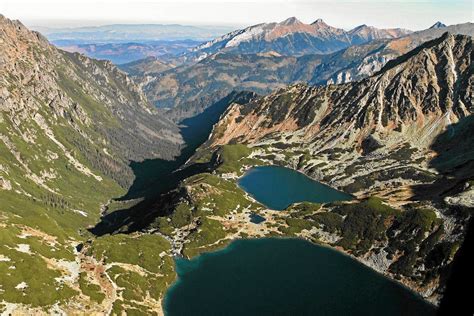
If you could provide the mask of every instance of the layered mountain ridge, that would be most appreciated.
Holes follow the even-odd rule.
[[[201,99],[206,99],[209,104],[233,90],[248,90],[261,94],[269,93],[279,88],[284,88],[287,84],[304,83],[319,85],[338,83],[345,83],[363,79],[376,73],[390,60],[396,58],[420,45],[424,42],[439,37],[445,32],[450,32],[454,34],[474,35],[474,27],[472,23],[466,23],[443,28],[429,29],[393,39],[368,40],[369,42],[358,45],[354,45],[331,54],[318,55],[313,54],[301,56],[282,56],[274,52],[254,54],[242,54],[224,50],[209,56],[197,63],[190,65],[183,65],[167,71],[146,71],[154,67],[146,67],[146,61],[137,63],[134,67],[140,67],[142,71],[133,73],[148,97],[156,106],[179,110],[183,107],[192,108],[194,104],[199,104]],[[197,107],[195,111],[189,111],[189,113],[198,113]]]

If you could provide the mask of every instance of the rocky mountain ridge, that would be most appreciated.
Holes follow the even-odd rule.
[[[333,52],[342,49],[351,45],[360,44],[374,39],[391,38],[399,37],[410,33],[410,31],[402,29],[378,29],[364,25],[358,27],[352,30],[347,31],[327,25],[321,18],[310,24],[305,24],[294,17],[291,17],[279,23],[262,23],[229,33],[213,40],[202,44],[191,50],[191,52],[183,55],[184,61],[189,62],[198,61],[220,51],[244,54],[251,54],[269,52],[275,52],[281,55],[300,56],[306,54],[324,54]]]
[[[415,32],[395,39],[387,40],[378,40],[363,44],[349,47],[333,54],[327,58],[325,63],[316,71],[313,82],[317,84],[322,84],[343,83],[360,80],[374,74],[382,68],[388,61],[396,58],[414,49],[425,42],[439,37],[446,32],[474,37],[474,23],[466,23],[447,26],[443,24],[437,23],[428,29]],[[332,74],[324,76],[317,76],[319,69],[331,70]]]
[[[329,146],[331,140],[354,141],[359,144],[370,133],[388,134],[395,130],[403,133],[404,126],[412,128],[425,128],[429,122],[437,123],[434,128],[443,128],[471,114],[472,106],[470,80],[472,73],[470,66],[472,38],[452,35],[447,33],[440,38],[426,43],[401,58],[389,62],[376,75],[351,85],[341,85],[314,87],[298,86],[263,97],[261,106],[251,105],[255,107],[255,125],[248,120],[242,121],[242,126],[236,126],[235,134],[227,130],[225,140],[216,139],[215,143],[225,143],[227,139],[234,139],[245,142],[262,139],[268,132],[306,129],[305,138],[310,139],[317,138],[321,145]],[[422,136],[416,130],[414,140],[421,144]],[[433,135],[428,132],[426,144],[430,142]],[[229,113],[239,111],[230,108]],[[266,115],[266,119],[262,119],[262,115]],[[277,128],[281,123],[282,129]],[[438,121],[444,117],[444,121]]]

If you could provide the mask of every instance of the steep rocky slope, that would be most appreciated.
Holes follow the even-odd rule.
[[[359,82],[321,87],[295,85],[243,105],[235,104],[229,108],[214,129],[211,137],[188,164],[207,164],[209,172],[197,174],[185,180],[150,211],[136,216],[122,231],[146,230],[168,236],[176,253],[181,253],[188,257],[226,245],[231,239],[267,236],[298,236],[315,242],[329,244],[349,254],[378,271],[407,285],[432,302],[437,303],[442,295],[453,259],[463,239],[467,223],[472,216],[473,194],[473,153],[469,146],[473,140],[473,90],[472,37],[447,34],[427,43],[390,62],[377,74]],[[316,179],[354,195],[355,201],[320,205],[308,203],[295,204],[282,211],[269,210],[244,193],[235,182],[249,167],[263,164],[277,164],[296,169]],[[262,216],[267,220],[259,225],[249,221],[252,212]]]
[[[315,70],[312,82],[317,84],[338,83],[343,83],[360,80],[377,72],[389,61],[398,57],[417,47],[423,43],[438,37],[446,32],[463,35],[474,36],[474,23],[466,23],[447,26],[438,22],[428,29],[415,32],[398,38],[385,40],[377,40],[364,44],[352,46],[328,56],[323,64]]]
[[[158,236],[144,237],[139,235],[108,238],[84,244],[91,236],[86,229],[97,222],[108,200],[122,195],[133,179],[133,173],[128,165],[130,161],[151,158],[171,158],[179,152],[182,141],[177,126],[165,119],[150,105],[141,91],[125,74],[110,63],[96,60],[58,50],[39,34],[30,31],[17,21],[11,21],[0,15],[0,271],[0,309],[7,314],[14,312],[39,314],[84,312],[89,313],[118,310],[127,296],[116,284],[140,282],[171,282],[174,276],[171,258],[167,255],[168,243]],[[134,301],[143,301],[144,306],[139,309],[161,310],[159,303],[161,293],[159,288],[152,292],[135,293]],[[114,247],[121,242],[136,244],[125,256]],[[154,265],[149,267],[142,260],[152,260]],[[107,264],[101,259],[108,256]],[[143,268],[137,266],[141,259]]]
[[[12,152],[16,144],[10,139],[15,134],[25,142],[34,145],[38,127],[47,138],[62,150],[73,165],[79,165],[69,147],[73,146],[98,169],[104,166],[114,166],[124,185],[130,182],[131,177],[119,174],[126,172],[128,160],[141,160],[154,157],[170,158],[178,152],[179,137],[176,126],[159,115],[148,103],[138,87],[123,73],[110,63],[92,60],[80,55],[62,52],[49,45],[41,35],[31,32],[18,23],[9,21],[2,17],[1,70],[2,75],[1,106],[5,131],[4,142]],[[101,172],[107,172],[107,168],[102,168]]]

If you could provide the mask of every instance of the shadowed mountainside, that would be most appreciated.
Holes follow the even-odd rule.
[[[136,225],[128,227],[137,217],[149,217],[151,206],[161,199],[163,194],[175,188],[180,181],[195,174],[203,172],[209,168],[208,164],[197,164],[185,165],[188,159],[194,154],[195,150],[207,140],[214,125],[230,105],[236,103],[245,104],[256,97],[255,93],[245,92],[233,92],[207,108],[204,112],[191,118],[186,119],[181,122],[181,134],[186,144],[181,153],[175,160],[169,161],[161,159],[147,160],[140,162],[132,162],[131,167],[134,172],[135,180],[125,195],[117,201],[138,200],[136,204],[131,207],[104,213],[101,221],[90,231],[98,236],[117,231],[125,231],[130,232],[143,228]]]

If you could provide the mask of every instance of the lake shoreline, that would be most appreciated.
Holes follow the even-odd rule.
[[[256,211],[251,209],[245,210],[244,214],[239,215],[235,218],[229,219],[217,216],[208,217],[218,221],[225,226],[230,225],[242,223],[242,219],[247,222],[242,225],[244,226],[239,232],[248,236],[243,237],[238,234],[228,234],[224,238],[219,240],[219,243],[223,241],[226,243],[213,246],[210,251],[204,249],[202,252],[189,258],[190,261],[202,255],[211,253],[220,252],[228,248],[229,244],[242,240],[250,240],[270,238],[303,240],[315,245],[322,246],[349,257],[371,270],[415,294],[424,302],[430,304],[433,308],[437,307],[436,300],[429,300],[430,293],[426,293],[419,289],[415,282],[407,282],[407,279],[398,280],[382,266],[378,266],[365,258],[356,256],[349,251],[337,246],[331,245],[331,243],[324,240],[317,242],[304,233],[296,236],[288,236],[282,235],[274,237],[276,230],[267,224],[275,224],[275,215],[284,213],[282,211],[271,209],[263,205],[265,208],[254,213],[265,217],[265,222],[258,224],[251,223],[250,218],[246,218],[250,213]],[[243,178],[255,165],[241,165],[241,169],[237,172],[217,174],[221,178],[233,182],[242,190],[245,197],[248,201],[258,202],[258,200],[239,185],[239,180]],[[328,184],[310,177],[302,171],[289,167],[276,164],[269,164],[263,166],[286,168],[319,183],[324,186],[335,190]],[[169,290],[175,286],[176,282],[179,282],[179,275],[176,279],[165,292],[163,299],[164,300]],[[339,192],[349,195],[354,199],[353,202],[360,201],[356,196],[337,190]]]

